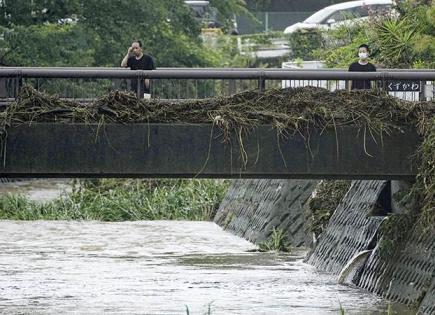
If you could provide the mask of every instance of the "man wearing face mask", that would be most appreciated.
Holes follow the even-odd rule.
[[[369,56],[370,52],[368,45],[364,44],[359,46],[358,51],[359,60],[351,64],[348,71],[363,72],[376,72],[376,67],[368,61]],[[351,80],[351,89],[354,90],[371,89],[371,80]]]

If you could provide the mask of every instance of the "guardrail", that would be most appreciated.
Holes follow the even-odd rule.
[[[6,67],[0,67],[0,97],[5,99],[16,97],[19,87],[26,83],[34,85],[38,90],[59,94],[63,97],[78,98],[95,97],[108,91],[118,89],[129,89],[127,80],[135,80],[139,82],[145,79],[152,79],[151,93],[153,97],[177,99],[188,98],[201,98],[230,95],[242,91],[255,88],[262,90],[272,87],[293,87],[310,85],[335,90],[348,88],[348,80],[367,80],[379,82],[373,86],[387,90],[397,96],[406,99],[406,95],[412,95],[411,100],[432,100],[434,94],[435,70],[389,69],[376,72],[349,72],[342,69],[312,70],[268,69],[252,68],[161,68],[152,71],[146,70],[131,70],[123,68],[78,68]],[[84,93],[78,93],[74,94],[75,89]]]

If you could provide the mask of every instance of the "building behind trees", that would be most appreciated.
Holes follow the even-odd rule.
[[[327,6],[338,3],[344,2],[347,0],[294,0],[290,1],[286,0],[266,0],[262,1],[256,0],[246,0],[248,8],[259,21],[255,22],[243,15],[237,17],[238,27],[240,34],[248,34],[272,31],[282,31],[289,25],[302,21],[315,12]]]

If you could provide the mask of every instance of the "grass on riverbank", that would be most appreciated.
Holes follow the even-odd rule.
[[[65,193],[62,197],[46,203],[33,202],[21,195],[9,195],[0,197],[0,219],[29,220],[89,220],[112,221],[145,220],[210,220],[213,216],[228,187],[228,181],[222,180],[211,180],[185,179],[171,180],[167,179],[153,180],[136,180],[103,179],[95,180],[76,181],[73,185],[73,192]]]
[[[272,232],[267,240],[264,241],[259,244],[259,250],[263,252],[275,251],[278,252],[285,252],[290,253],[291,251],[291,244],[287,241],[287,236],[284,230],[280,229],[277,229],[273,228]]]

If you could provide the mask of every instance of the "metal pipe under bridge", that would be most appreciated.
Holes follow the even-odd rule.
[[[422,140],[415,130],[406,128],[382,135],[374,135],[352,126],[340,127],[333,130],[310,130],[309,142],[301,135],[297,134],[278,138],[276,131],[266,125],[255,128],[244,141],[243,147],[223,143],[219,128],[210,124],[107,124],[102,127],[95,124],[70,124],[34,123],[8,127],[0,169],[0,177],[187,177],[210,178],[311,178],[334,179],[410,179],[416,175],[418,166],[415,162],[415,152]],[[24,80],[34,84],[40,80],[44,80],[40,86],[54,88],[46,80],[77,80],[84,85],[95,80],[129,79],[138,80],[149,78],[153,80],[208,80],[229,81],[228,86],[237,86],[237,81],[252,80],[257,88],[263,89],[269,86],[283,86],[289,82],[304,81],[319,86],[326,82],[331,89],[342,87],[341,82],[354,79],[364,79],[378,81],[385,87],[392,82],[396,83],[411,82],[420,84],[418,91],[391,91],[389,92],[412,93],[419,99],[431,99],[433,95],[435,71],[410,71],[402,70],[362,73],[332,70],[226,69],[168,69],[149,71],[135,71],[116,69],[54,68],[0,68],[0,82],[8,79],[13,93],[17,87],[10,83],[22,84]],[[2,94],[5,100],[13,99],[14,95]],[[246,84],[241,84],[245,88],[253,88]]]

